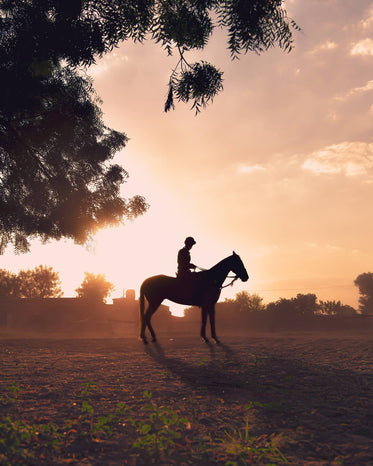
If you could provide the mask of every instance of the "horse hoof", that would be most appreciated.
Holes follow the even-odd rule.
[[[202,337],[202,342],[208,344],[210,343],[208,339],[206,337]]]
[[[218,338],[214,338],[213,340],[216,345],[217,345],[221,344],[220,340]]]
[[[148,344],[148,342],[146,338],[140,338],[140,339],[143,343],[144,344]]]

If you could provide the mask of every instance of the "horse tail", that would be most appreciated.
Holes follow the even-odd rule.
[[[143,286],[141,286],[140,291],[140,296],[139,300],[140,306],[140,323],[142,329],[142,327],[144,322],[145,304],[145,296],[143,288]]]

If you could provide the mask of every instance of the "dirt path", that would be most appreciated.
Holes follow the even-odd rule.
[[[285,464],[285,459],[292,465],[373,465],[373,338],[274,336],[226,338],[220,346],[203,344],[195,337],[161,338],[159,344],[144,345],[133,338],[74,340],[22,339],[0,340],[0,400],[1,418],[9,417],[31,423],[54,423],[64,431],[65,441],[55,447],[43,445],[43,437],[38,436],[39,444],[27,464],[149,464],[146,454],[153,448],[145,445],[150,434],[144,426],[146,413],[144,391],[151,392],[152,420],[166,407],[174,418],[174,430],[179,436],[177,441],[165,440],[166,445],[154,461],[158,464],[174,464],[179,453],[185,464],[264,464]],[[111,435],[102,431],[92,435],[92,420],[115,412],[118,402],[131,408],[130,422],[111,421]],[[171,432],[168,420],[163,422],[157,433]],[[80,435],[85,422],[91,430],[89,438]],[[0,464],[6,464],[7,457],[0,445]],[[82,409],[84,399],[95,413]],[[66,420],[71,420],[70,432],[66,426]]]

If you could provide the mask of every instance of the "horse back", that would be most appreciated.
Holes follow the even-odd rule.
[[[164,275],[157,275],[145,279],[140,288],[140,294],[145,295],[148,301],[153,299],[160,300],[166,299],[168,290],[173,287],[177,279],[175,278]]]
[[[171,284],[176,281],[176,278],[167,276],[165,275],[156,275],[148,278],[144,280],[141,286],[142,289],[146,289],[150,287],[160,287],[162,286]]]

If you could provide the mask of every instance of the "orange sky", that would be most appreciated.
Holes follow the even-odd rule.
[[[371,198],[373,191],[373,65],[373,2],[366,0],[290,0],[286,3],[289,14],[303,29],[295,35],[295,48],[289,55],[275,49],[258,56],[254,54],[243,56],[240,61],[231,61],[221,32],[214,36],[209,46],[198,58],[210,61],[224,71],[224,91],[197,118],[187,105],[176,104],[176,110],[167,114],[163,113],[169,74],[178,57],[169,57],[155,44],[136,45],[125,43],[88,71],[94,76],[95,89],[103,101],[104,120],[112,128],[126,132],[130,139],[128,145],[115,159],[131,173],[122,195],[144,194],[152,207],[145,216],[122,228],[100,233],[89,249],[61,241],[42,246],[36,242],[30,254],[15,257],[10,249],[2,258],[2,268],[15,271],[43,264],[51,266],[60,273],[65,296],[75,296],[74,290],[81,284],[85,272],[104,273],[117,287],[112,297],[122,296],[123,289],[138,288],[142,280],[150,275],[161,273],[173,275],[176,269],[176,255],[186,236],[193,235],[198,242],[192,250],[192,261],[205,268],[211,266],[235,250],[242,258],[250,276],[248,283],[238,283],[223,292],[222,299],[242,290],[258,293],[267,302],[311,292],[323,300],[334,299],[357,307],[358,291],[352,282],[359,274],[373,270]]]

